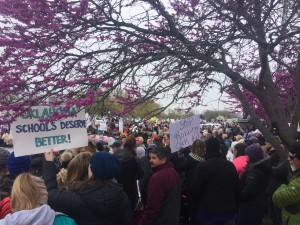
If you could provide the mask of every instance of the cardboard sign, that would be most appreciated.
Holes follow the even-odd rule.
[[[11,126],[15,156],[19,156],[35,154],[46,152],[51,149],[58,150],[68,149],[77,147],[88,146],[88,139],[86,127],[86,120],[84,110],[76,114],[77,110],[75,107],[64,113],[67,113],[71,116],[61,120],[48,122],[41,122],[40,119],[50,118],[54,111],[60,113],[59,109],[52,108],[45,106],[36,106],[29,111],[29,115],[24,115],[18,118]]]
[[[186,118],[188,119],[181,120],[177,122],[171,123],[169,126],[171,151],[174,152],[178,151],[180,148],[184,148],[190,146],[195,140],[200,138],[200,119],[199,115],[195,115],[193,116]]]

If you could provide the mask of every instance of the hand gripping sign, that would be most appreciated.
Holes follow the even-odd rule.
[[[11,126],[15,156],[19,156],[42,153],[51,150],[49,149],[60,150],[78,147],[87,146],[88,142],[85,114],[84,110],[78,112],[75,107],[67,111],[59,111],[59,109],[52,108],[45,106],[36,106],[31,109],[27,115],[20,116]],[[42,122],[41,119],[50,118],[54,112],[59,113],[61,112],[66,113],[70,116],[62,120],[47,122]]]

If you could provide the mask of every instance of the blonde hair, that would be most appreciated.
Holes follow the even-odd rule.
[[[66,150],[66,151],[63,152],[60,157],[60,161],[64,162],[71,161],[73,157],[73,156],[71,152]]]
[[[239,140],[243,139],[243,136],[239,135],[236,135],[235,137],[236,141],[241,141]]]
[[[67,184],[67,170],[64,168],[62,168],[59,173],[56,174],[56,178],[58,186],[59,189],[66,188]]]
[[[11,207],[12,211],[29,210],[36,208],[40,206],[41,199],[41,195],[40,190],[36,183],[32,180],[31,175],[28,173],[23,173],[18,176],[17,177],[14,182],[12,187],[11,198]]]

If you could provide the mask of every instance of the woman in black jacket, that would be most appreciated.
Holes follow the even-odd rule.
[[[239,204],[239,211],[237,221],[237,225],[260,225],[263,219],[264,215],[267,211],[268,207],[268,199],[266,191],[268,183],[269,177],[272,172],[272,167],[270,162],[269,157],[265,157],[261,148],[256,144],[252,144],[246,148],[245,153],[248,157],[248,162],[247,167],[241,177],[242,192],[241,192]]]
[[[113,154],[120,162],[122,166],[121,172],[116,176],[116,180],[123,186],[124,190],[128,197],[131,203],[132,214],[137,207],[138,199],[138,190],[137,181],[143,177],[144,173],[141,164],[140,160],[137,156],[136,149],[136,141],[134,137],[127,137],[124,143],[124,150],[120,147],[115,150],[113,149]]]
[[[187,198],[188,213],[189,219],[189,224],[192,225],[196,224],[196,217],[197,205],[195,201],[190,195],[190,191],[191,185],[194,175],[195,170],[198,164],[205,161],[204,160],[205,155],[206,151],[205,148],[205,144],[202,140],[198,139],[193,142],[193,143],[191,147],[191,151],[188,155],[185,161],[180,165],[180,169],[185,172],[185,179],[182,185],[182,194],[186,196]]]
[[[69,216],[75,220],[78,225],[131,225],[130,203],[120,184],[116,183],[113,179],[121,170],[121,166],[118,160],[112,155],[106,152],[98,152],[93,155],[90,161],[89,174],[89,179],[85,182],[83,182],[81,187],[77,193],[69,190],[61,190],[57,188],[56,174],[57,170],[53,161],[54,157],[52,151],[44,154],[46,160],[43,165],[43,176],[48,192],[48,203],[50,207]]]

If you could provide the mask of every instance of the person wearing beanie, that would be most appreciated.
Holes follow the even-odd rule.
[[[211,136],[206,142],[206,152],[205,161],[198,164],[195,170],[190,189],[191,197],[196,201],[197,207],[197,222],[205,224],[205,223],[210,224],[216,223],[221,224],[225,223],[228,224],[234,224],[235,219],[238,206],[238,201],[240,193],[240,183],[238,175],[234,165],[225,158],[220,151],[220,145],[217,139]]]
[[[51,208],[67,215],[74,219],[78,225],[100,225],[111,225],[115,224],[126,225],[131,225],[132,219],[130,208],[130,202],[121,185],[116,182],[113,178],[119,174],[121,170],[121,164],[113,155],[104,151],[94,153],[90,159],[88,171],[88,180],[82,182],[78,184],[77,192],[67,189],[58,189],[56,179],[56,168],[53,161],[54,159],[53,151],[49,152],[45,153],[45,160],[43,164],[43,178],[45,181],[48,193],[48,203]]]
[[[253,144],[256,144],[260,146],[259,141],[257,138],[258,137],[253,136],[249,138],[250,142],[251,140]]]
[[[256,145],[257,144],[253,144],[249,146],[245,149],[245,153],[248,157],[249,161],[251,164],[255,163],[260,160],[264,159],[264,155],[263,151],[260,146]]]
[[[247,165],[248,158],[245,155],[245,150],[247,146],[247,145],[243,143],[239,143],[235,145],[233,149],[234,159],[232,162],[234,165],[238,173],[238,174],[240,178],[243,172],[244,172]]]
[[[7,161],[7,167],[9,174],[16,176],[24,172],[28,172],[30,170],[31,166],[31,160],[30,156],[25,156],[15,157],[14,152],[13,152],[8,156]]]
[[[300,204],[299,206],[300,200],[300,143],[298,140],[288,148],[289,152],[287,158],[292,172],[292,176],[288,184],[281,184],[279,187],[274,193],[272,197],[273,202],[277,207],[282,208],[282,215],[281,213],[282,220],[282,224],[289,225],[293,225],[300,224]]]
[[[104,151],[104,144],[105,144],[103,140],[99,140],[101,141],[96,142],[97,150],[100,151]]]
[[[15,179],[18,175],[24,172],[30,172],[31,166],[31,159],[29,156],[25,156],[15,157],[14,152],[13,152],[11,153],[10,153],[6,161],[6,165],[8,172],[6,175],[4,175],[0,181],[1,199],[10,196],[12,186]]]
[[[162,141],[163,140],[159,137],[161,136],[158,136],[157,134],[153,135],[152,140],[152,142],[157,146],[163,146]]]
[[[106,180],[110,180],[117,176],[121,171],[121,164],[117,158],[111,154],[106,152],[100,152],[96,154],[94,154],[91,158],[90,163],[90,167],[89,174],[90,172],[89,177],[93,176],[96,178]]]
[[[75,221],[69,217],[65,215],[58,214],[52,209],[47,205],[48,195],[44,181],[39,177],[33,176],[28,173],[23,173],[16,177],[13,185],[12,190],[10,205],[13,213],[6,215],[4,219],[0,220],[0,225],[41,225],[39,224],[48,225],[63,224],[76,225]]]
[[[239,206],[240,206],[237,219],[237,225],[260,225],[263,219],[265,213],[268,209],[268,198],[266,190],[268,185],[269,178],[272,173],[272,168],[271,163],[269,157],[263,155],[263,150],[256,143],[246,147],[245,154],[248,158],[248,162],[247,167],[241,177],[242,192],[241,193]]]

